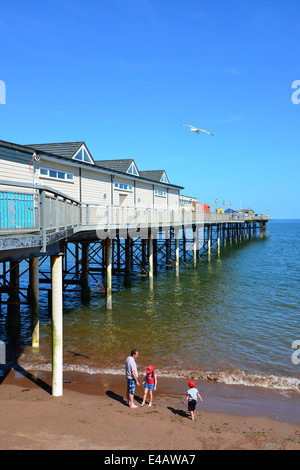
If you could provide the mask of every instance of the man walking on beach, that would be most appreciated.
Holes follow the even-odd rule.
[[[136,385],[140,386],[138,379],[137,366],[135,360],[136,360],[138,356],[138,352],[135,348],[131,351],[131,355],[127,357],[125,365],[126,369],[127,387],[127,398],[129,407],[134,408],[138,408],[138,406],[134,404],[133,400],[134,398],[135,389]]]

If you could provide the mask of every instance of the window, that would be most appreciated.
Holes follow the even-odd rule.
[[[93,162],[91,158],[86,151],[84,147],[80,147],[82,148],[77,152],[73,158],[74,159],[85,162],[93,164]]]
[[[64,180],[65,181],[74,182],[74,174],[72,173],[55,170],[46,168],[40,168],[40,177],[44,177],[52,179]]]
[[[128,184],[115,182],[114,185],[114,186],[116,189],[120,189],[128,191],[132,191],[132,185]]]
[[[166,197],[166,193],[165,191],[155,190],[155,195],[157,196]]]
[[[167,177],[166,178],[166,173],[164,172],[160,180],[160,181],[165,183],[169,183]]]
[[[127,173],[133,174],[134,175],[139,176],[137,169],[134,163],[135,162],[132,162],[128,170],[127,169]]]

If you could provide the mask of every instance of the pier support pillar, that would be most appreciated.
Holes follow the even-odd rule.
[[[19,284],[19,261],[10,261],[10,278],[9,287],[8,310],[8,314],[10,313],[15,314],[13,313],[17,313],[20,311],[20,307]]]
[[[21,327],[20,303],[19,288],[19,261],[10,261],[9,276],[10,277],[9,281],[7,310],[6,321],[6,329],[8,334],[11,338],[15,339],[19,338]]]
[[[63,284],[62,271],[62,255],[51,255],[51,270],[52,292],[52,396],[62,396],[63,392],[63,295],[62,288]]]
[[[81,292],[82,300],[85,301],[89,301],[90,297],[90,291],[88,278],[89,272],[89,244],[87,243],[82,243],[82,261],[81,282]]]
[[[220,255],[220,226],[218,223],[217,228],[217,252],[219,258]]]
[[[226,224],[223,224],[223,241],[224,247],[226,246],[227,234]]]
[[[262,238],[266,236],[266,223],[264,222],[260,224],[260,238]]]
[[[131,244],[131,240],[128,235],[126,239],[125,237],[125,274],[128,275],[130,274],[131,268],[131,251],[132,249]]]
[[[112,309],[112,276],[111,255],[111,240],[110,238],[106,238],[105,242],[106,246],[106,251],[105,249],[106,255],[106,306],[108,310]]]
[[[197,266],[197,232],[198,234],[197,227],[195,226],[193,226],[193,266],[195,270]]]
[[[209,224],[207,227],[207,243],[208,257],[208,261],[210,261],[211,251],[211,228]]]
[[[32,347],[39,347],[39,258],[35,257],[29,259],[29,282],[28,295],[32,311]]]
[[[147,241],[146,239],[142,239],[141,244],[142,242],[141,250],[142,248],[142,268],[145,269],[146,265],[146,241]]]
[[[179,276],[179,229],[175,229],[175,272],[176,276]]]
[[[153,290],[153,237],[151,231],[149,232],[148,243],[148,256],[149,274],[149,289],[152,290]]]

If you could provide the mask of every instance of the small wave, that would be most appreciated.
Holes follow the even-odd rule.
[[[211,371],[203,372],[195,375],[195,378],[203,380],[210,380],[230,385],[240,385],[276,389],[284,391],[292,391],[300,393],[300,379],[293,377],[288,377],[272,375],[267,375],[259,373],[253,373],[236,370],[234,371],[229,371],[225,372],[221,371],[215,372]]]
[[[247,372],[239,370],[221,371],[189,370],[182,372],[178,372],[178,370],[164,369],[156,368],[157,372],[159,376],[164,377],[200,380],[213,381],[228,385],[240,385],[252,387],[258,387],[283,391],[295,392],[300,393],[300,379],[295,377],[291,377],[271,375],[267,375],[256,372]],[[68,371],[81,372],[89,374],[99,374],[124,375],[124,366],[116,367],[101,367],[84,364],[64,364],[64,371]],[[25,363],[21,365],[28,370],[38,370],[51,371],[52,365],[48,363],[36,364]]]

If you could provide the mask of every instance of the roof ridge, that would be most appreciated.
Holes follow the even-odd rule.
[[[80,144],[84,143],[85,145],[85,141],[66,141],[64,142],[56,142],[40,143],[28,144],[24,144],[24,146],[44,145],[51,145],[68,144]]]

